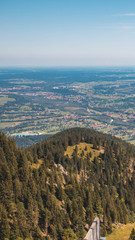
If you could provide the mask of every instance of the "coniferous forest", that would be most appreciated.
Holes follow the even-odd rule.
[[[134,227],[131,232],[129,240],[135,240],[135,232]]]
[[[134,146],[114,137],[90,129],[80,128],[74,128],[66,130],[44,140],[43,141],[25,149],[17,147],[14,139],[8,138],[2,133],[0,133],[0,239],[5,240],[40,239],[38,240],[49,239],[67,240],[70,239],[83,239],[91,224],[95,216],[100,217],[102,236],[112,232],[112,223],[120,222],[125,223],[135,221],[135,148]],[[84,151],[79,147],[81,143],[85,146]],[[71,154],[66,154],[67,148]]]

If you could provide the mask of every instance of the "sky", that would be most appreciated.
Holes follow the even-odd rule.
[[[0,0],[0,67],[7,66],[31,66],[35,67],[44,66],[117,66],[135,66],[135,0],[67,0]]]

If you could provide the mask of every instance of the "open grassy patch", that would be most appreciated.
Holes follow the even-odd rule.
[[[40,160],[39,158],[38,163],[34,163],[30,164],[29,162],[29,166],[33,169],[39,169],[39,167],[43,164],[43,160],[41,158]]]
[[[74,151],[76,148],[77,146],[77,156],[80,157],[84,158],[87,157],[87,153],[90,153],[91,151],[91,158],[89,159],[93,160],[95,158],[93,157],[98,157],[100,153],[103,153],[103,147],[101,150],[95,149],[93,149],[93,144],[89,144],[84,142],[82,142],[78,144],[73,146],[68,146],[64,154],[65,156],[68,155],[70,159],[71,157],[72,159],[72,155]],[[82,153],[83,151],[83,155]]]
[[[131,232],[133,227],[134,229],[135,227],[135,223],[129,223],[125,225],[123,224],[119,224],[118,229],[114,229],[112,233],[111,234],[107,236],[107,240],[128,240]]]

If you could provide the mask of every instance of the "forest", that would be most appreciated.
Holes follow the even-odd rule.
[[[135,240],[135,232],[134,227],[131,232],[129,240]]]
[[[124,141],[112,136],[98,132],[92,129],[82,128],[72,128],[61,132],[25,149],[16,146],[15,140],[11,138],[7,138],[1,131],[0,136],[0,240],[47,240],[51,239],[58,240],[83,239],[89,228],[95,216],[99,216],[101,223],[101,230],[102,236],[112,232],[112,224],[120,222],[125,224],[129,222],[135,222],[135,147]],[[83,144],[84,149],[80,148]]]

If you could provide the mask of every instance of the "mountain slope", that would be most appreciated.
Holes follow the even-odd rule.
[[[90,129],[80,128],[75,128],[66,130],[24,150],[16,147],[14,140],[6,138],[2,132],[0,135],[0,227],[0,239],[16,239],[20,237],[24,239],[82,239],[86,232],[85,229],[93,220],[94,216],[98,215],[101,219],[102,223],[102,233],[111,232],[112,223],[117,221],[123,223],[135,220],[135,147],[119,139],[95,131]]]

